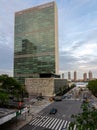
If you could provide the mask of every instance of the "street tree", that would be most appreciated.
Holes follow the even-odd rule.
[[[9,94],[5,92],[1,91],[0,92],[0,106],[3,106],[7,104],[9,99]]]
[[[93,94],[94,95],[97,97],[97,80],[93,80],[89,81],[87,86],[88,88]]]
[[[86,103],[83,103],[81,107],[82,109],[82,113],[80,113],[76,115],[72,115],[73,120],[70,124],[70,125],[69,129],[73,129],[76,124],[76,128],[79,130],[96,130],[97,128],[97,109],[93,108],[95,107],[90,107],[89,103],[85,102]]]
[[[10,77],[7,75],[1,75],[0,78],[0,103],[3,104],[1,103],[6,103],[7,102],[9,97],[12,97],[17,99],[18,100],[23,100],[23,93],[27,92],[26,91],[24,87],[12,77]]]

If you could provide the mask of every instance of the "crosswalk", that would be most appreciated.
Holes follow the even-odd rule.
[[[33,119],[29,124],[29,125],[33,125],[38,127],[39,126],[40,127],[47,128],[51,130],[66,130],[64,129],[68,130],[69,129],[70,121],[65,120],[56,118],[54,117],[45,116],[39,115],[35,115],[37,116],[33,117]],[[74,130],[76,130],[76,124],[73,129]]]

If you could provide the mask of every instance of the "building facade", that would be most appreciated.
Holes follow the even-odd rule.
[[[77,73],[78,72],[74,71],[74,81],[77,81]]]
[[[62,73],[62,79],[64,79],[64,73]]]
[[[89,76],[89,80],[92,80],[93,79],[92,72],[90,70],[88,74]]]
[[[86,81],[87,81],[87,73],[84,73],[83,76],[83,80]]]
[[[58,74],[59,68],[58,63],[59,65],[58,58],[58,23],[57,8],[55,2],[51,2],[49,3],[35,7],[21,11],[15,13],[15,29],[14,48],[14,77],[23,84],[25,82],[25,78],[39,78],[39,74],[44,73],[53,73]]]
[[[71,74],[72,73],[68,72],[68,80],[71,80]]]

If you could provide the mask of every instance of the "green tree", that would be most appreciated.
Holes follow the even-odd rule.
[[[73,130],[75,124],[78,130],[96,130],[97,128],[97,109],[93,108],[95,107],[89,107],[91,106],[87,103],[83,103],[81,107],[82,109],[82,113],[81,113],[77,115],[72,115],[72,118],[75,120],[70,123],[70,126]]]
[[[3,106],[7,104],[8,102],[9,96],[10,95],[5,92],[1,92],[0,90],[0,102],[1,106]]]
[[[87,86],[88,88],[93,94],[94,95],[97,97],[97,80],[93,80],[89,81]]]
[[[10,77],[7,75],[1,75],[0,78],[0,96],[1,94],[0,99],[0,103],[2,104],[3,103],[7,103],[5,102],[9,100],[8,99],[11,95],[13,98],[17,98],[17,100],[23,100],[23,93],[27,92],[26,91],[24,87],[12,77]]]

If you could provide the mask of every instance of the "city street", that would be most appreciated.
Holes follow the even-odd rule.
[[[75,88],[70,91],[66,94],[64,96],[65,98],[60,101],[56,101],[52,103],[46,107],[38,113],[33,117],[32,121],[31,121],[26,125],[22,128],[20,129],[23,130],[68,130],[69,125],[72,120],[71,115],[76,114],[82,112],[81,107],[82,101],[83,103],[84,94],[87,94],[87,96],[89,95],[89,91],[88,90],[84,88],[83,91],[80,91],[80,88],[76,87],[78,88]],[[51,109],[53,108],[57,109],[57,113],[55,114],[49,114]],[[94,97],[90,96],[89,100],[90,104],[94,99]],[[73,130],[76,130],[76,125],[75,125]]]
[[[32,121],[28,124],[22,128],[20,129],[23,130],[47,130],[45,129],[51,130],[49,129],[57,130],[61,130],[63,128],[68,128],[69,124],[72,119],[71,120],[71,115],[74,114],[81,112],[80,108],[81,104],[81,101],[72,99],[64,99],[61,101],[54,102],[45,108],[33,117]],[[54,115],[55,114],[50,115],[49,113],[52,108],[56,108],[57,109],[57,113]]]
[[[24,115],[18,116],[18,118],[17,122],[15,121],[14,120],[14,124],[2,125],[4,127],[0,127],[3,128],[4,130],[8,130],[7,129],[9,125],[10,130],[68,130],[69,125],[72,120],[71,115],[76,114],[82,112],[80,106],[81,108],[81,103],[82,105],[84,95],[90,96],[89,97],[89,104],[92,105],[97,103],[97,98],[96,98],[92,95],[90,95],[89,91],[87,89],[83,89],[83,91],[80,91],[80,89],[78,89],[78,86],[67,93],[63,95],[62,101],[54,101],[50,102],[48,98],[45,98],[41,100],[36,100],[34,104],[32,104],[32,103],[34,99],[29,101],[28,104],[28,106],[30,102],[30,106],[29,113],[24,113]],[[50,114],[50,113],[53,107],[55,109],[58,111],[54,114]],[[76,130],[76,124],[74,128],[73,130]]]

